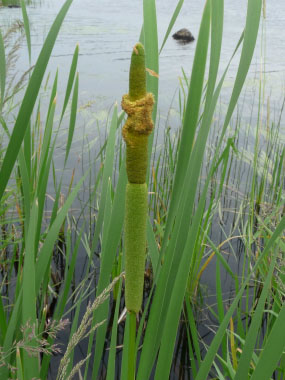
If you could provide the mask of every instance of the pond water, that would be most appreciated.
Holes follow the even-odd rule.
[[[133,46],[139,38],[142,22],[142,0],[124,1],[107,0],[103,2],[91,0],[74,0],[65,20],[56,43],[48,70],[53,73],[59,67],[59,90],[64,94],[68,72],[75,46],[78,42],[80,51],[78,66],[80,81],[79,105],[83,106],[90,101],[93,115],[103,125],[114,102],[120,103],[121,96],[128,91],[128,76],[130,55]],[[247,87],[251,89],[256,86],[260,77],[266,75],[266,94],[270,95],[271,101],[278,111],[284,94],[285,82],[285,45],[284,41],[285,9],[285,0],[267,0],[266,5],[266,17],[263,21],[263,30],[266,41],[265,58],[264,65],[261,60],[261,33],[247,82]],[[173,97],[179,86],[178,78],[182,76],[182,68],[190,75],[196,45],[196,41],[186,45],[179,44],[170,36],[160,56],[159,100],[158,107],[161,121],[166,119]],[[48,0],[27,7],[31,27],[32,49],[32,63],[36,61],[44,40],[55,17],[64,2],[63,0]],[[245,24],[247,0],[225,0],[225,20],[220,74],[225,69]],[[179,29],[187,27],[197,39],[204,1],[186,1],[173,29],[173,33]],[[176,4],[171,0],[157,0],[159,45],[160,47]],[[21,11],[17,9],[0,8],[0,25],[5,27],[21,16]],[[222,99],[226,102],[229,98],[239,61],[237,57],[232,64],[226,80]],[[15,71],[19,77],[28,67],[28,56],[26,47],[23,41]],[[215,288],[214,277],[209,276],[206,281],[210,287]],[[82,132],[78,127],[75,132],[75,139],[81,138]],[[248,91],[249,103],[252,91]],[[95,127],[90,123],[90,130]]]
[[[53,52],[50,67],[51,72],[59,68],[61,80],[65,80],[75,46],[79,43],[80,53],[78,70],[80,74],[80,102],[96,100],[96,110],[100,111],[99,117],[103,117],[105,111],[116,101],[120,102],[121,96],[128,88],[128,74],[130,54],[132,47],[138,40],[142,23],[142,2],[138,0],[131,1],[123,0],[119,2],[112,0],[107,0],[103,3],[91,0],[74,0],[65,20]],[[266,18],[264,22],[264,30],[266,34],[265,69],[268,89],[274,98],[278,99],[284,90],[285,80],[285,47],[284,38],[285,4],[283,0],[266,0]],[[196,42],[185,45],[179,44],[170,36],[160,56],[160,82],[159,109],[167,109],[178,86],[178,78],[183,67],[187,75],[190,75]],[[233,51],[245,24],[247,1],[225,0],[225,18],[221,65],[220,70],[224,69]],[[32,54],[32,61],[35,62],[47,32],[64,0],[48,0],[28,7],[28,14],[31,22]],[[173,33],[182,27],[187,27],[197,39],[204,1],[186,1],[173,29]],[[157,0],[157,9],[159,45],[160,47],[171,17],[176,5],[172,0]],[[9,24],[16,18],[21,18],[21,11],[17,9],[0,8],[0,26]],[[257,47],[251,70],[251,78],[255,75],[259,78],[260,70],[260,42]],[[27,49],[23,47],[17,65],[17,70],[22,73],[28,64]],[[238,63],[238,56],[232,64],[225,86],[232,84]]]

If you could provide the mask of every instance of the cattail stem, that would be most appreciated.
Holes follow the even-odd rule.
[[[135,380],[136,362],[136,352],[135,348],[136,330],[136,313],[130,311],[129,316],[129,336],[128,357],[128,380]]]

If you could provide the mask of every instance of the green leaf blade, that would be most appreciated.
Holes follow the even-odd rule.
[[[0,185],[0,199],[2,198],[18,155],[21,145],[25,135],[32,112],[36,101],[49,59],[62,23],[69,9],[73,0],[67,0],[62,7],[55,20],[49,32],[34,69],[26,91],[16,120],[15,124],[0,171],[0,176],[1,180]]]

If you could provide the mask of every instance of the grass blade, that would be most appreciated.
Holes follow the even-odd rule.
[[[216,0],[214,5],[212,0],[211,7],[211,46],[210,61],[208,81],[207,86],[208,86],[206,99],[205,110],[209,109],[212,97],[215,87],[220,59],[221,50],[222,42],[223,28],[224,0]]]
[[[149,320],[146,338],[150,340],[143,348],[141,359],[141,364],[138,373],[138,379],[142,380],[149,376],[151,369],[162,333],[163,324],[160,319],[165,317],[169,303],[169,299],[166,301],[165,297],[167,282],[171,276],[167,271],[172,269],[171,255],[175,252],[180,252],[174,248],[175,243],[173,238],[173,250],[171,249],[172,254],[166,254],[166,260],[163,266],[163,276],[160,276],[160,283],[157,287],[155,297],[157,301],[156,306],[153,302],[151,313],[153,316],[153,325]],[[189,94],[188,100],[194,96],[194,87],[198,92],[195,96],[199,97],[199,90],[202,94],[203,81],[205,69],[208,46],[210,22],[210,1],[208,1],[204,11],[199,34],[194,61],[190,89],[191,95]],[[171,361],[166,366],[167,360],[163,363],[163,359],[164,355],[172,355],[172,340],[167,350],[165,346],[158,362],[156,378],[167,378]],[[180,149],[180,155],[178,159],[176,177],[181,176],[179,186],[181,186],[182,179],[182,174],[180,165],[184,158],[181,153],[183,150],[182,146],[185,142],[187,138],[187,133],[186,128],[190,127],[185,120],[182,135]],[[201,96],[199,101],[194,99],[196,113],[198,118]],[[184,154],[189,155],[189,144],[184,146]],[[188,117],[190,117],[189,110],[189,106],[193,111],[192,118],[194,113],[194,109],[192,109],[192,103],[190,102],[187,107],[188,111]],[[177,212],[178,198],[174,209],[172,209],[173,215]],[[165,230],[163,242],[168,241],[168,235]],[[171,327],[172,332],[176,335],[176,331],[175,327]],[[171,293],[172,284],[169,283],[169,290]],[[176,189],[181,195],[181,190],[177,186]],[[168,222],[171,217],[168,213]],[[160,326],[159,330],[156,325]],[[183,176],[185,179],[185,171]],[[189,215],[191,213],[188,208]],[[172,282],[175,280],[172,277]],[[198,77],[198,83],[196,81]]]
[[[104,245],[102,242],[101,266],[100,271],[100,275],[97,288],[97,293],[106,287],[109,283],[115,257],[120,240],[123,228],[125,204],[125,189],[127,181],[127,177],[125,165],[121,165],[117,187],[112,208],[111,221],[110,221],[108,233],[103,235]],[[105,340],[106,328],[107,326],[103,325],[97,330],[96,349],[96,353],[94,365],[95,369],[93,373],[95,378],[98,370]],[[94,321],[94,326],[98,321],[106,319],[108,315],[109,305],[106,303],[97,309]],[[108,238],[112,235],[112,239]]]
[[[110,130],[107,143],[106,152],[103,175],[101,193],[98,216],[97,219],[92,244],[92,251],[94,251],[98,242],[99,237],[103,223],[106,198],[108,182],[112,176],[114,157],[114,153],[115,139],[118,119],[117,110],[117,105],[115,105],[113,112],[111,123]]]
[[[210,19],[210,2],[207,1],[203,17],[200,28],[195,54],[186,108],[184,119],[178,158],[172,194],[165,231],[165,237],[168,237],[174,220],[175,211],[178,205],[179,200],[180,190],[182,187],[191,152],[193,147],[194,138],[198,120],[204,82],[208,45]],[[162,250],[164,251],[167,238],[165,238]]]
[[[159,62],[158,39],[157,28],[156,7],[155,0],[143,0],[143,28],[144,36],[143,40],[145,49],[145,60],[146,68],[153,71],[158,75],[159,73]],[[147,84],[147,91],[153,93],[155,101],[153,108],[152,118],[155,126],[157,112],[158,96],[158,91],[159,81],[157,76],[151,75],[147,72],[146,80]],[[154,134],[152,132],[149,137],[148,146],[148,168],[152,150],[153,138]]]
[[[43,221],[44,205],[45,207],[46,192],[49,175],[50,168],[54,150],[55,146],[56,138],[50,149],[50,142],[52,133],[52,129],[55,111],[56,103],[56,99],[54,99],[52,106],[48,115],[48,119],[46,125],[43,142],[39,168],[40,168],[39,174],[37,180],[37,186],[36,191],[39,204],[39,222],[36,227],[37,229],[36,238],[37,244],[40,240],[41,224],[42,219]]]
[[[156,242],[152,226],[149,218],[148,217],[147,224],[147,239],[149,247],[148,247],[150,259],[151,259],[152,268],[154,276],[155,278],[159,263],[159,254],[157,246],[157,242]]]
[[[246,336],[246,339],[238,365],[237,371],[235,376],[235,380],[242,380],[247,378],[250,364],[255,346],[257,336],[262,320],[266,299],[268,295],[269,288],[271,284],[273,272],[275,268],[276,259],[277,253],[277,249],[275,254],[271,261],[267,277],[265,282],[263,285],[263,289],[259,299],[257,307],[254,313],[250,328]]]
[[[244,39],[240,61],[236,78],[232,94],[227,112],[225,119],[224,125],[227,126],[230,121],[232,115],[239,97],[241,91],[246,77],[249,69],[253,54],[256,43],[257,36],[259,27],[262,4],[262,0],[251,0],[253,1],[248,1],[248,5],[246,23],[244,35]]]
[[[184,0],[179,0],[176,7],[169,24],[164,38],[159,53],[160,54],[166,42],[173,27],[179,14],[184,2]]]
[[[36,288],[39,288],[43,279],[49,263],[50,261],[50,256],[52,253],[54,244],[58,236],[61,227],[69,210],[83,183],[87,176],[90,171],[90,168],[79,181],[70,194],[66,200],[63,206],[60,210],[51,227],[47,234],[39,255],[38,260],[36,264]]]
[[[220,325],[224,317],[224,308],[223,301],[222,288],[220,272],[220,263],[218,259],[216,262],[216,297],[217,301],[218,315]],[[222,342],[222,351],[223,359],[226,360],[227,344],[226,337],[225,337]],[[223,366],[224,370],[225,370],[226,366]]]
[[[0,172],[0,176],[1,180],[0,185],[0,200],[2,197],[4,192],[12,171],[28,126],[29,122],[41,85],[49,59],[58,34],[63,21],[70,6],[73,0],[67,0],[62,7],[55,20],[48,34],[34,69],[26,91],[21,105],[9,143],[6,152]]]
[[[30,28],[28,16],[27,14],[25,0],[21,0],[22,16],[23,16],[24,26],[26,38],[28,50],[29,58],[29,62],[31,66],[31,41]]]
[[[251,377],[251,380],[267,380],[271,377],[273,372],[276,367],[285,347],[285,305],[284,303],[278,317],[275,322],[264,349],[261,354],[256,367]]]
[[[29,227],[26,238],[26,251],[23,272],[23,278],[22,287],[23,291],[22,304],[22,326],[26,326],[27,330],[23,333],[26,336],[33,333],[37,334],[36,315],[36,299],[35,276],[35,261],[36,257],[35,246],[35,237],[36,227],[38,220],[38,201],[35,199],[31,212]],[[32,356],[24,349],[23,356],[23,361],[25,378],[29,378],[38,377],[39,372],[38,361],[38,356]],[[34,338],[30,340],[29,344],[36,348],[37,344]]]
[[[236,309],[245,289],[249,282],[251,277],[251,273],[249,274],[243,283],[237,295],[233,301],[220,326],[213,340],[203,361],[195,380],[204,380],[207,376],[209,372],[216,354],[223,338],[231,317]],[[269,252],[275,242],[283,231],[285,227],[285,215],[279,223],[276,229],[268,242],[264,250],[258,259],[252,270],[253,273],[257,269],[264,258]]]
[[[109,230],[110,222],[112,215],[111,185],[111,182],[109,178],[106,197],[106,201],[104,213],[103,235],[102,242],[102,254],[105,258],[105,263],[106,265],[106,260],[109,256],[105,248],[108,243],[109,238]],[[94,361],[92,378],[97,378],[97,374],[100,366],[101,361],[101,357],[105,341],[105,337],[107,328],[107,323],[101,326],[96,335],[96,345]],[[94,315],[96,317],[92,319],[95,326],[98,322],[98,320],[102,320],[103,315],[107,317],[109,309],[109,303],[105,301]],[[93,333],[89,339],[89,343],[88,352],[93,338]],[[109,262],[110,265],[114,264],[112,258]],[[97,295],[100,290],[98,285],[97,290]],[[114,260],[114,252],[112,252],[112,257]],[[108,277],[107,284],[110,277],[110,272]]]
[[[76,120],[77,111],[78,97],[79,78],[77,72],[74,88],[72,101],[70,119],[68,137],[66,149],[64,165],[66,165],[70,150],[74,132]]]
[[[17,348],[16,355],[17,372],[17,379],[20,380],[24,380],[24,376],[23,371],[22,361],[19,348]]]
[[[115,379],[115,365],[116,353],[117,333],[118,325],[117,323],[119,314],[122,284],[122,279],[120,279],[119,289],[118,293],[118,297],[116,302],[116,306],[114,315],[112,331],[110,347],[108,360],[107,375],[106,380],[111,380]]]
[[[0,337],[0,342],[1,346],[3,346],[3,342],[5,338],[5,333],[7,329],[6,315],[5,313],[4,306],[2,300],[2,296],[0,296],[0,328],[1,332]]]
[[[18,159],[19,165],[20,174],[22,185],[23,202],[25,219],[25,228],[28,229],[28,224],[30,220],[30,207],[31,203],[30,194],[30,180],[27,165],[27,161],[22,150],[20,150]]]
[[[1,95],[0,103],[1,107],[2,107],[4,100],[5,93],[6,75],[6,65],[5,50],[3,38],[2,33],[0,28],[0,91],[0,97]]]
[[[129,348],[129,330],[130,330],[129,326],[130,322],[130,316],[128,312],[126,315],[126,319],[124,332],[123,351],[122,359],[121,372],[121,379],[128,379],[128,360],[129,352],[128,354]]]
[[[157,26],[156,9],[155,0],[143,0],[143,9],[144,31],[144,43],[146,59],[146,68],[151,70],[158,74],[159,74],[159,64],[158,43]],[[147,74],[147,91],[153,93],[156,102],[153,111],[153,120],[155,124],[158,96],[158,77]]]
[[[79,45],[77,44],[74,52],[72,61],[69,74],[67,86],[65,94],[65,98],[64,100],[63,107],[61,115],[60,122],[61,123],[67,106],[70,96],[73,85],[75,75],[77,66],[79,50]]]

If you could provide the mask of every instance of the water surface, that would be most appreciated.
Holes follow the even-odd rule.
[[[98,103],[98,109],[107,108],[116,101],[120,101],[122,93],[126,93],[128,86],[128,74],[130,54],[132,47],[139,38],[142,22],[142,1],[138,0],[131,1],[123,0],[119,2],[112,0],[102,2],[91,0],[74,0],[65,20],[53,52],[50,68],[53,72],[58,66],[62,80],[67,73],[75,46],[78,42],[80,49],[80,56],[78,69],[80,74],[81,103],[94,98]],[[266,18],[263,22],[266,39],[265,64],[265,71],[267,79],[268,90],[273,98],[278,99],[284,90],[285,76],[285,46],[284,42],[285,2],[281,0],[268,0],[266,6]],[[190,76],[196,42],[184,46],[169,38],[160,56],[160,87],[159,106],[163,109],[168,108],[178,83],[178,79],[181,75],[181,67]],[[245,24],[247,1],[226,0],[222,56],[220,68],[221,72],[226,66],[240,36]],[[50,0],[28,7],[28,13],[31,23],[33,62],[35,62],[45,37],[64,0]],[[173,33],[183,27],[187,27],[197,39],[204,1],[185,1],[180,14],[173,29]],[[159,45],[160,47],[176,4],[171,0],[157,0],[157,9]],[[0,25],[10,24],[15,18],[21,18],[21,10],[15,9],[1,8],[0,13]],[[263,70],[260,59],[261,48],[259,42],[251,69],[251,77],[260,75]],[[21,72],[28,65],[27,48],[23,47],[18,63],[17,69]],[[238,57],[234,60],[225,85],[230,86],[233,81],[238,63]]]

